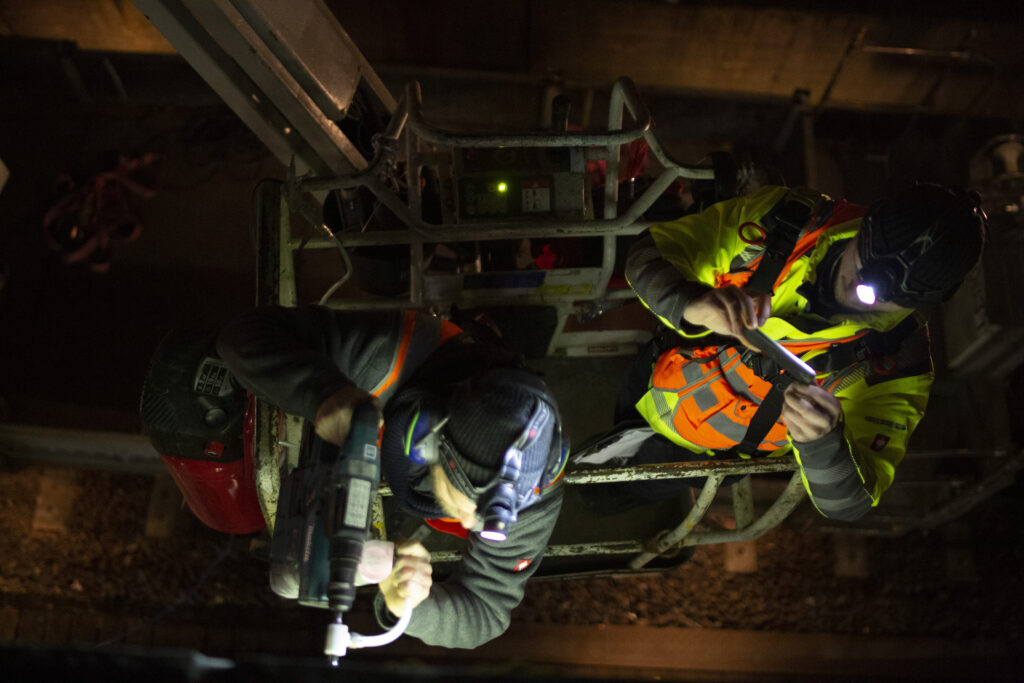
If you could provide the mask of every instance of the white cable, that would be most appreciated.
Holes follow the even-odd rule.
[[[394,627],[383,633],[376,635],[366,636],[355,633],[351,633],[351,640],[349,644],[349,649],[369,647],[375,647],[385,645],[395,641],[402,635],[410,622],[413,609],[411,604],[411,600],[407,598],[404,604],[401,617]]]
[[[324,294],[319,301],[319,305],[324,305],[333,295],[351,276],[353,272],[352,264],[346,249],[341,244],[338,240],[337,245],[343,261],[345,269],[343,276],[332,285]],[[332,231],[325,225],[321,223],[319,227],[331,237],[337,239]]]
[[[319,227],[331,237],[337,240],[337,245],[342,257],[345,268],[345,274],[327,290],[318,302],[321,306],[325,304],[342,285],[351,277],[353,270],[352,264],[347,251],[335,235],[326,224],[320,223]],[[380,201],[377,201],[373,210],[360,229],[360,233],[365,232],[366,228],[380,206],[382,205]]]

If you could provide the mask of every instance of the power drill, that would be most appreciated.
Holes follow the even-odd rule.
[[[307,429],[298,465],[282,482],[271,549],[271,586],[275,593],[307,605],[328,608],[337,616],[351,608],[355,595],[355,575],[371,523],[371,509],[380,476],[379,440],[379,412],[373,404],[365,403],[355,407],[348,437],[342,447],[326,442]]]
[[[371,508],[380,476],[379,437],[379,413],[374,405],[365,402],[354,409],[349,435],[331,466],[330,474],[324,483],[323,508],[324,531],[328,540],[329,578],[326,591],[329,609],[337,615],[351,608],[356,592],[356,575],[371,522]]]

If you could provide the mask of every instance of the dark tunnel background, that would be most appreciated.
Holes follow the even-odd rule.
[[[931,319],[937,375],[930,412],[913,447],[1018,454],[1024,441],[1024,413],[1010,391],[1024,379],[1021,308],[1016,302],[1024,259],[1020,169],[999,168],[998,143],[1020,144],[1024,63],[1020,16],[948,5],[861,3],[824,10],[812,3],[558,2],[517,1],[498,4],[327,3],[393,94],[412,78],[422,82],[426,116],[449,129],[535,129],[553,89],[569,98],[571,124],[599,126],[609,83],[622,74],[635,79],[664,145],[682,161],[695,162],[720,149],[756,166],[772,181],[807,185],[865,204],[915,180],[981,188],[993,222],[991,243],[974,289]],[[261,178],[284,178],[285,168],[133,7],[117,0],[26,3],[0,0],[0,160],[10,171],[0,201],[0,424],[139,434],[139,392],[154,349],[168,330],[185,326],[213,329],[255,303],[252,191]],[[988,500],[945,525],[899,538],[865,535],[871,575],[851,581],[831,574],[841,536],[821,533],[804,514],[758,542],[757,574],[725,575],[722,548],[702,548],[691,562],[662,575],[533,584],[513,625],[694,628],[765,632],[944,638],[959,645],[982,640],[1019,646],[1024,629],[1019,579],[1022,484],[1010,475]],[[21,645],[98,642],[175,603],[173,617],[127,640],[140,647],[171,645],[231,656],[252,651],[314,657],[321,623],[266,594],[264,568],[237,542],[210,582],[193,589],[226,541],[181,510],[172,538],[153,540],[142,530],[154,479],[144,475],[86,471],[70,475],[74,520],[63,533],[32,531],[33,506],[48,470],[5,461],[0,480],[4,553],[0,557],[0,642]],[[43,220],[60,196],[61,182],[82,182],[114,167],[119,157],[154,153],[152,198],[134,197],[142,232],[112,247],[108,267],[63,262],[44,237]],[[698,676],[669,664],[641,666],[631,663],[618,675]],[[460,659],[413,648],[402,655],[443,666]],[[980,332],[994,339],[964,360],[963,352]],[[914,56],[864,48],[899,45],[924,51]],[[608,372],[598,393],[612,394],[618,375]],[[37,670],[42,663],[11,650],[6,655]],[[298,633],[312,633],[313,647],[294,642]],[[508,676],[551,674],[512,668]],[[509,661],[500,648],[482,656]],[[988,319],[977,320],[979,295]],[[530,669],[530,656],[511,658]]]

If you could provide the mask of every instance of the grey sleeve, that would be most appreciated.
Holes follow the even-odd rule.
[[[872,500],[866,489],[849,444],[844,435],[844,424],[841,419],[833,430],[819,439],[809,442],[793,442],[815,507],[826,517],[842,521],[855,521],[864,515],[872,506]]]
[[[258,308],[241,316],[222,328],[216,348],[231,372],[244,388],[291,414],[313,419],[323,399],[340,388],[354,384],[369,392],[390,371],[402,336],[403,313],[399,311],[346,313],[317,306],[290,308],[273,306]]]
[[[689,324],[683,321],[683,312],[689,302],[713,288],[702,283],[685,280],[682,274],[669,262],[663,258],[650,234],[646,233],[633,243],[627,256],[625,275],[630,285],[641,301],[666,324],[689,335],[702,333],[706,328]]]
[[[523,512],[505,542],[488,542],[471,532],[460,565],[447,580],[433,584],[428,598],[415,608],[407,632],[427,644],[452,648],[474,648],[500,635],[509,627],[511,611],[522,601],[526,583],[539,566],[562,504],[562,484],[556,484],[540,501]],[[375,607],[381,626],[389,626],[395,622],[378,591]]]

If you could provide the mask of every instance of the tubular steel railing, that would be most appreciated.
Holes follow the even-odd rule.
[[[423,308],[431,305],[451,303],[448,298],[471,295],[457,289],[455,294],[428,293],[424,271],[423,244],[529,238],[601,237],[603,241],[600,267],[562,271],[570,279],[570,287],[522,288],[515,303],[540,303],[558,308],[558,322],[547,352],[559,351],[562,331],[568,318],[581,306],[604,299],[615,263],[615,236],[636,234],[650,226],[641,217],[678,178],[714,179],[714,169],[677,163],[663,148],[652,130],[652,118],[631,80],[622,77],[611,88],[607,131],[585,132],[496,134],[466,134],[444,131],[427,123],[422,116],[422,96],[418,82],[407,83],[404,97],[384,133],[378,137],[375,156],[365,169],[355,174],[325,178],[289,178],[286,194],[291,211],[305,214],[313,225],[321,225],[303,202],[303,194],[364,187],[408,229],[342,233],[300,238],[292,237],[286,221],[288,255],[282,253],[281,264],[294,277],[291,251],[301,248],[342,248],[395,245],[410,245],[410,281],[409,296],[331,300],[328,305],[338,309],[355,310],[371,308]],[[419,214],[419,165],[415,163],[420,140],[451,148],[537,147],[582,149],[587,159],[606,161],[606,178],[617,178],[619,146],[642,138],[665,169],[622,214],[618,214],[618,182],[606,182],[603,194],[604,211],[601,219],[547,219],[520,221],[427,223]],[[403,200],[388,182],[402,135],[406,136],[408,197]],[[494,297],[508,297],[500,293],[474,292],[474,304],[502,303]],[[618,340],[611,342],[628,352],[636,342]],[[623,129],[624,112],[628,111],[635,123]],[[588,337],[568,337],[576,342],[601,343]],[[546,271],[546,278],[557,281],[561,271]]]

